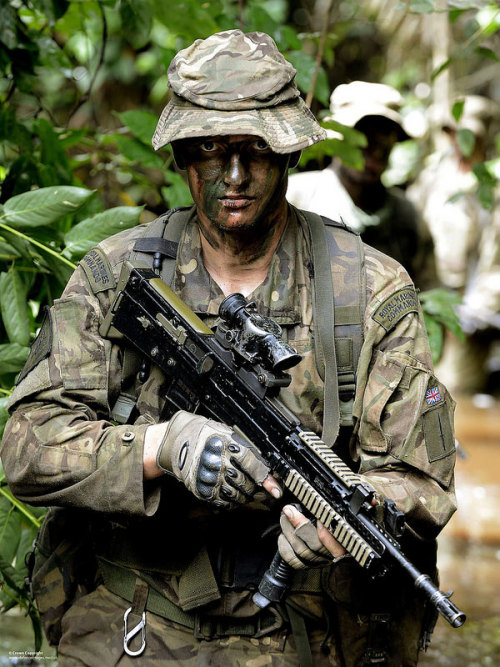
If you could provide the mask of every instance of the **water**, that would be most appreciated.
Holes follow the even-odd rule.
[[[467,615],[467,621],[460,629],[453,629],[442,617],[438,621],[431,646],[419,663],[425,667],[500,667],[500,486],[499,482],[500,460],[500,403],[484,398],[480,400],[459,399],[456,416],[456,432],[465,456],[457,461],[456,474],[459,509],[440,537],[438,558],[441,576],[441,590],[454,590],[453,600]],[[31,664],[46,667],[56,667],[54,650],[44,644],[41,652],[30,662],[33,650],[31,622],[19,614],[10,613],[0,616],[0,667]]]

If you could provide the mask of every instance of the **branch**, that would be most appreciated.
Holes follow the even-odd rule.
[[[65,257],[47,246],[35,240],[13,228],[5,224],[0,223],[0,229],[3,229],[9,232],[38,247],[44,251],[50,254],[59,260],[67,265],[74,270],[76,269],[76,265]]]
[[[323,56],[329,25],[329,18],[333,3],[333,0],[329,0],[328,5],[325,11],[325,14],[318,50],[315,61],[315,66],[309,89],[306,98],[306,104],[309,109],[311,107],[318,76]]]

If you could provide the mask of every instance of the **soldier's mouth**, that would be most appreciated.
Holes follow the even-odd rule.
[[[229,195],[227,194],[219,198],[219,200],[222,205],[227,208],[234,209],[244,208],[250,205],[254,200],[254,198],[249,196],[237,194],[238,195]]]

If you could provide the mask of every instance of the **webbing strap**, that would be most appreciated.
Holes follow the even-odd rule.
[[[309,224],[314,271],[313,292],[313,310],[317,342],[315,346],[318,370],[324,381],[324,409],[322,439],[328,446],[333,447],[339,433],[340,413],[336,354],[334,338],[334,292],[328,241],[323,220],[318,214],[307,212],[307,220]]]
[[[286,608],[293,636],[295,641],[300,667],[313,667],[313,663],[311,649],[304,616],[297,611],[295,609],[292,605],[286,603]]]
[[[254,637],[258,638],[281,628],[285,622],[281,615],[275,609],[271,608],[262,611],[254,617],[243,618],[223,617],[213,617],[193,612],[185,612],[163,595],[154,581],[144,573],[119,566],[99,557],[99,565],[105,587],[110,591],[128,601],[132,602],[136,593],[138,577],[148,585],[148,593],[145,608],[149,611],[162,617],[192,630],[197,639],[210,639],[235,635]]]

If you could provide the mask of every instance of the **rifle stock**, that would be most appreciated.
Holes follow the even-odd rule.
[[[150,269],[134,267],[126,262],[123,268],[114,302],[101,328],[101,335],[118,332],[163,370],[168,379],[166,419],[179,409],[194,412],[201,409],[215,419],[233,427],[256,445],[273,472],[279,475],[283,484],[296,498],[307,515],[321,522],[362,568],[375,577],[384,574],[396,564],[403,569],[428,601],[454,627],[462,626],[466,615],[405,557],[397,538],[404,518],[391,500],[385,505],[386,525],[391,527],[392,533],[374,519],[374,489],[354,472],[314,433],[302,427],[299,421],[277,398],[280,388],[290,383],[290,376],[283,371],[299,361],[300,357],[279,338],[280,328],[272,321],[252,313],[242,295],[233,295],[224,301],[219,312],[222,320],[215,333]],[[262,606],[286,596],[291,570],[277,553],[254,598],[257,605]]]

